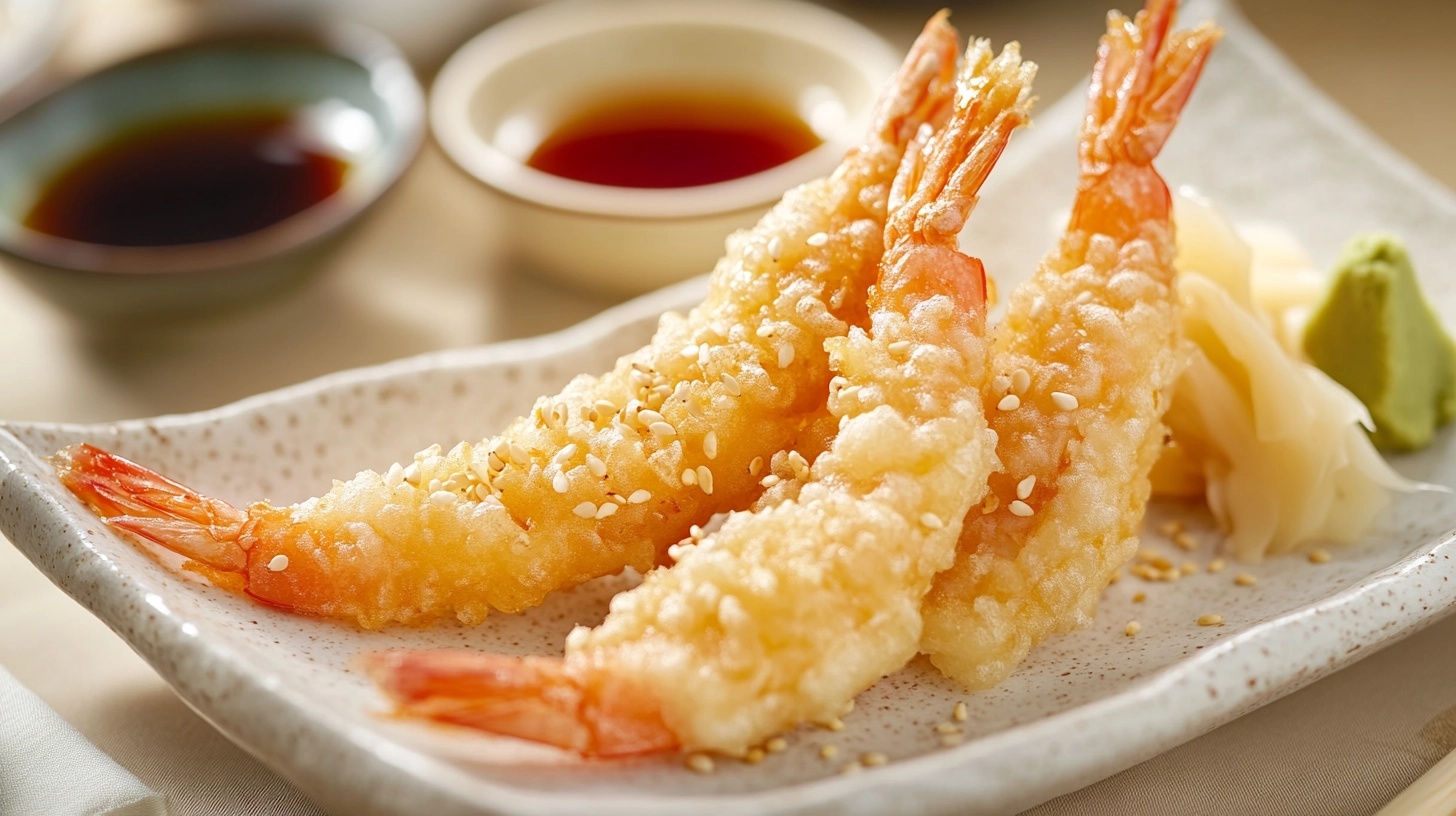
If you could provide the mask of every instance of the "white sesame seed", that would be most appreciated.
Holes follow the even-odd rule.
[[[764,759],[765,755],[764,749],[756,747],[752,747],[747,750],[742,760],[749,764],[758,764]]]
[[[402,477],[404,481],[412,485],[418,485],[420,478],[420,469],[417,462],[413,462],[404,468],[402,473]]]
[[[627,504],[627,499],[619,494],[614,492],[609,492],[608,497],[611,501],[620,506]]]
[[[1217,573],[1222,571],[1226,566],[1226,562],[1221,558],[1215,558],[1208,565],[1207,570],[1211,573]]]
[[[1308,559],[1311,563],[1318,564],[1328,563],[1332,557],[1330,553],[1324,549],[1317,548],[1309,552]]]
[[[594,517],[597,511],[596,505],[591,502],[587,501],[579,504],[573,509],[573,513],[578,516],[584,518],[590,518]]]
[[[885,765],[888,761],[888,758],[883,752],[872,751],[861,754],[860,762],[867,767],[876,767]]]
[[[609,502],[605,502],[598,507],[595,516],[596,519],[604,519],[614,514],[617,509],[617,505]]]
[[[680,478],[682,483],[685,485],[692,485],[696,484],[697,476],[695,472],[691,467],[683,471]]]
[[[676,429],[670,424],[664,421],[650,423],[649,430],[656,436],[666,438],[672,437],[676,435]]]
[[[655,423],[666,421],[662,414],[654,410],[643,408],[637,414],[639,421],[645,426],[650,426]]]
[[[589,453],[584,458],[590,472],[595,476],[599,478],[606,476],[607,470],[605,463],[599,458],[593,454]]]
[[[554,456],[552,461],[558,464],[564,463],[568,461],[576,454],[578,447],[576,443],[570,443],[564,447]]]
[[[1009,505],[1009,510],[1014,515],[1022,517],[1028,517],[1034,514],[1034,510],[1025,502],[1019,499],[1012,501]]]
[[[965,737],[961,734],[946,734],[940,736],[940,744],[945,747],[954,747],[963,744]]]
[[[648,490],[642,489],[637,489],[628,498],[629,503],[634,504],[641,504],[651,500],[651,494]]]
[[[1036,483],[1036,477],[1034,474],[1024,478],[1017,484],[1016,493],[1018,499],[1026,499],[1031,495]]]
[[[1257,578],[1251,574],[1241,573],[1235,576],[1234,583],[1239,586],[1251,586],[1257,583]]]
[[[432,478],[427,486],[427,492],[433,493],[441,490],[443,483],[438,478]]]
[[[705,435],[703,439],[703,446],[704,452],[709,460],[716,459],[718,451],[716,431],[709,430]]]
[[[944,528],[944,523],[940,517],[933,513],[927,512],[922,514],[919,519],[921,525],[932,530],[939,530]]]
[[[862,772],[865,766],[858,762],[851,762],[842,767],[839,772],[842,775],[853,775]]]
[[[837,717],[835,717],[823,723],[822,726],[828,730],[835,732],[839,732],[845,730],[845,725],[841,719]]]
[[[997,408],[1002,411],[1012,411],[1020,408],[1020,398],[1014,394],[1007,394],[997,403]]]
[[[782,753],[787,749],[788,745],[786,740],[782,737],[773,737],[764,744],[764,749],[770,753]]]
[[[430,501],[437,506],[447,506],[455,503],[457,498],[455,493],[441,490],[436,490],[430,494]]]
[[[825,232],[817,232],[806,238],[806,244],[812,247],[822,247],[828,243],[829,237]]]
[[[569,488],[569,481],[564,472],[559,471],[553,476],[552,483],[553,489],[560,494],[565,494]]]
[[[756,330],[756,335],[761,338],[768,338],[773,336],[776,331],[775,327],[771,324],[766,323],[759,326]]]
[[[686,406],[689,415],[699,419],[705,418],[705,411],[699,402],[695,398],[687,401]]]
[[[1059,410],[1070,411],[1078,408],[1079,403],[1076,397],[1068,393],[1057,391],[1051,392],[1051,398],[1054,404]]]
[[[933,729],[939,734],[959,734],[963,733],[962,727],[950,722],[940,722]]]
[[[698,525],[690,525],[689,532],[689,538],[695,541],[701,539],[704,534],[703,529]]]
[[[404,480],[404,468],[397,462],[392,464],[384,476],[383,480],[386,486],[392,489],[400,485]]]
[[[775,474],[770,473],[763,478],[760,482],[760,485],[766,488],[772,487],[776,485],[781,481],[780,477]]]
[[[1010,382],[1010,388],[1012,393],[1019,395],[1025,394],[1030,385],[1030,373],[1024,368],[1018,368],[1011,373]]]
[[[285,570],[289,565],[289,559],[287,555],[281,554],[276,555],[268,562],[267,567],[270,571],[277,572]]]
[[[1217,614],[1206,614],[1199,617],[1196,621],[1197,625],[1205,627],[1212,626],[1218,626],[1223,624],[1224,620],[1222,616]]]
[[[488,454],[487,461],[489,469],[495,472],[499,472],[505,469],[506,465],[505,461],[493,451]],[[408,468],[406,471],[406,478],[408,481]],[[418,476],[418,470],[416,467],[416,479]]]
[[[786,368],[793,362],[795,355],[795,348],[790,344],[786,343],[779,346],[778,351],[778,364],[780,368]]]
[[[952,717],[956,722],[963,722],[967,721],[969,712],[967,704],[963,701],[959,701],[953,708]]]
[[[761,472],[764,462],[762,456],[756,456],[750,463],[748,469],[751,476],[757,476],[759,472]]]
[[[741,396],[741,387],[737,380],[730,374],[724,371],[720,378],[724,386],[726,392],[732,396]]]
[[[892,354],[897,355],[901,354],[910,349],[911,345],[910,341],[902,340],[890,343],[887,347],[887,350]]]
[[[1142,627],[1141,623],[1136,620],[1131,620],[1125,625],[1124,634],[1129,637],[1135,636],[1141,631]]]
[[[530,463],[530,459],[528,453],[525,448],[518,444],[511,443],[509,447],[510,457],[513,462],[519,465],[525,465]]]
[[[779,236],[774,236],[768,240],[767,249],[771,258],[774,262],[778,262],[781,258],[783,254],[783,239]]]
[[[857,385],[850,385],[839,390],[839,398],[842,400],[853,400],[861,391],[863,386]]]
[[[713,475],[711,470],[705,466],[697,466],[696,471],[697,481],[699,486],[705,494],[710,495],[713,493]]]
[[[617,412],[617,406],[609,400],[603,399],[598,399],[593,404],[593,408],[602,416],[608,416]]]
[[[827,760],[836,758],[839,752],[838,746],[832,743],[821,745],[819,752],[820,757]]]
[[[688,358],[695,358],[698,354],[698,348],[696,344],[684,346],[679,353],[681,357]]]
[[[700,774],[708,774],[713,773],[715,765],[712,759],[705,754],[697,753],[689,755],[686,761],[687,767],[693,771]]]

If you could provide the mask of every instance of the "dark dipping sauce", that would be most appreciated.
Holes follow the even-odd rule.
[[[767,170],[802,155],[823,142],[802,119],[785,110],[747,96],[678,95],[663,94],[622,97],[584,111],[563,123],[536,149],[526,163],[531,167],[560,177],[594,184],[633,188],[680,188],[723,182]]]
[[[289,110],[240,111],[158,121],[125,133],[84,154],[63,170],[46,187],[23,223],[32,230],[71,240],[113,246],[146,247],[201,243],[237,237],[270,226],[315,205],[339,190],[348,169],[347,161],[312,147],[303,126]]]

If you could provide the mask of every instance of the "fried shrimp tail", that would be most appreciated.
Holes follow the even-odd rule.
[[[731,235],[704,302],[687,315],[665,314],[650,345],[624,358],[605,376],[580,376],[493,438],[420,451],[413,461],[359,474],[319,497],[285,508],[261,502],[237,509],[91,446],[72,447],[53,458],[61,480],[115,527],[182,554],[217,584],[294,612],[347,619],[367,628],[452,617],[478,623],[491,609],[513,612],[537,605],[548,592],[632,567],[645,571],[665,557],[666,548],[718,513],[750,505],[762,491],[764,461],[822,427],[831,372],[824,342],[867,320],[867,297],[881,258],[888,194],[906,146],[923,125],[942,125],[953,102],[957,38],[942,15],[932,19],[876,105],[870,134],[829,177],[793,190],[753,228]]]
[[[639,586],[613,598],[607,619],[594,630],[579,627],[568,637],[564,659],[483,658],[466,684],[403,682],[402,675],[432,675],[440,656],[429,653],[386,654],[369,659],[374,675],[404,713],[445,720],[601,756],[678,747],[736,753],[801,722],[830,720],[841,713],[854,696],[914,656],[921,632],[920,606],[935,574],[951,563],[963,515],[982,495],[994,458],[981,400],[986,367],[984,275],[980,262],[957,251],[956,239],[982,184],[1014,128],[1025,120],[1033,65],[1022,62],[1014,44],[995,57],[984,41],[970,48],[960,79],[963,97],[943,131],[925,135],[925,150],[908,153],[897,186],[868,331],[857,328],[827,343],[838,378],[828,404],[841,429],[830,448],[810,467],[796,496],[773,506],[730,515],[719,529],[674,547],[675,565],[651,571]],[[519,717],[523,705],[550,710],[539,720]],[[616,739],[624,720],[637,722],[630,739]],[[541,721],[575,720],[544,735]]]
[[[943,672],[973,688],[993,686],[1009,675],[1035,645],[1053,634],[1089,625],[1099,593],[1134,552],[1149,491],[1148,475],[1163,439],[1162,415],[1181,367],[1169,192],[1151,163],[1167,139],[1220,32],[1210,25],[1168,34],[1176,3],[1155,0],[1133,21],[1113,12],[1098,52],[1079,149],[1081,177],[1068,231],[1029,281],[1012,293],[1006,318],[995,330],[991,380],[985,396],[1003,470],[990,476],[990,495],[967,517],[954,565],[939,576],[925,603],[922,649]]]

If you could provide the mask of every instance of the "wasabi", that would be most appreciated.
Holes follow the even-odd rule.
[[[1376,427],[1371,438],[1379,448],[1413,451],[1430,443],[1437,427],[1456,415],[1456,346],[1420,290],[1407,252],[1399,240],[1389,234],[1359,235],[1346,245],[1327,294],[1306,326],[1303,345],[1306,354],[1320,369],[1349,390],[1367,407]]]

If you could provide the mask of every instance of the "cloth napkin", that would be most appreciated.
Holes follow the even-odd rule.
[[[6,671],[0,667],[0,814],[7,816],[167,816],[166,797],[150,789],[89,742],[80,733]]]

